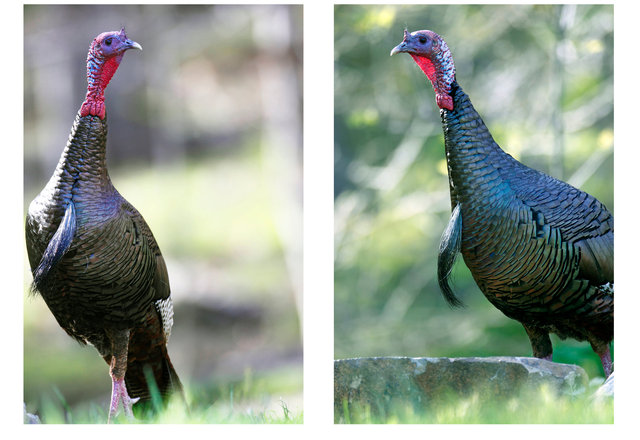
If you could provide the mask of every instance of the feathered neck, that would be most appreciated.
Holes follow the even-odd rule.
[[[439,35],[432,33],[438,38],[434,38],[435,43],[431,56],[427,57],[412,53],[410,54],[414,60],[429,79],[435,92],[437,105],[442,109],[453,110],[453,99],[451,95],[451,85],[455,80],[455,67],[451,53],[445,41]]]
[[[118,68],[123,57],[123,53],[111,57],[107,57],[100,51],[98,39],[94,39],[87,56],[87,78],[88,84],[86,96],[80,110],[80,116],[82,117],[90,115],[97,116],[101,119],[105,119],[106,111],[104,101],[104,91]]]

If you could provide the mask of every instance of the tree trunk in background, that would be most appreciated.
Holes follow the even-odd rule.
[[[572,27],[575,20],[576,5],[564,5],[556,7],[559,15],[555,28],[556,34],[556,44],[552,67],[553,68],[552,77],[558,79],[555,85],[555,103],[553,107],[552,118],[553,136],[554,142],[553,161],[551,162],[550,171],[553,176],[564,181],[564,157],[565,143],[564,139],[565,131],[563,104],[565,91],[565,60],[568,55],[570,41],[566,38],[566,30]]]
[[[298,312],[300,326],[302,330],[302,224],[302,172],[301,168],[302,140],[300,113],[301,102],[300,95],[301,87],[292,87],[293,84],[299,84],[292,45],[292,19],[289,9],[276,7],[253,9],[254,18],[253,29],[255,42],[268,56],[259,58],[255,64],[259,75],[263,116],[262,137],[262,153],[266,170],[265,175],[278,177],[266,183],[270,190],[270,196],[274,201],[272,215],[281,243]],[[263,39],[266,34],[269,38]]]

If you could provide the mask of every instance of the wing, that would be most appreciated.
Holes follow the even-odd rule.
[[[142,252],[153,256],[155,264],[155,271],[152,284],[154,291],[153,299],[157,301],[170,298],[170,288],[166,264],[154,236],[146,222],[142,216],[132,205],[125,201],[123,206],[124,210],[128,215],[133,225],[135,233],[142,239],[141,241],[145,247]]]
[[[144,251],[153,255],[155,262],[155,269],[152,284],[154,307],[160,318],[164,334],[167,342],[170,336],[173,323],[173,309],[167,267],[158,245],[151,230],[142,216],[131,204],[125,201],[125,210],[128,214],[133,224],[134,230],[143,238],[142,242],[146,243],[147,249]]]
[[[510,167],[504,175],[519,199],[537,215],[542,215],[544,223],[559,230],[563,241],[574,244],[580,251],[580,276],[596,284],[603,284],[613,281],[613,217],[606,207],[594,197],[566,183],[515,162],[520,166]]]

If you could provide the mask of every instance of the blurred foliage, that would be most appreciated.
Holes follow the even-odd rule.
[[[142,213],[157,239],[167,264],[176,314],[168,352],[183,382],[199,390],[198,403],[204,408],[215,400],[220,411],[231,402],[223,390],[244,379],[243,372],[249,370],[269,384],[260,386],[260,401],[248,400],[246,405],[279,404],[279,396],[292,396],[288,403],[289,412],[301,414],[302,373],[301,306],[302,282],[302,7],[293,5],[24,5],[24,209],[48,181],[66,143],[71,126],[86,92],[86,53],[94,36],[126,24],[127,36],[143,45],[143,52],[128,52],[105,93],[109,131],[106,157],[114,187]],[[92,347],[81,347],[61,330],[41,298],[27,296],[31,276],[25,252],[24,349],[24,395],[29,411],[40,411],[56,389],[69,406],[82,413],[90,401],[106,405],[111,386],[107,366]],[[53,52],[51,42],[64,42]]]
[[[531,5],[367,6],[339,5],[335,11],[335,357],[398,355],[409,356],[440,356],[531,355],[530,345],[522,325],[505,317],[484,298],[461,259],[454,270],[454,288],[468,306],[461,310],[450,310],[441,297],[435,276],[438,242],[451,214],[441,123],[431,84],[408,55],[389,56],[390,50],[402,40],[402,30],[430,29],[442,35],[453,53],[458,80],[502,148],[523,163],[564,180],[594,195],[613,212],[613,7],[609,5]],[[586,342],[561,341],[552,336],[555,361],[580,364],[592,375],[602,375],[599,359]]]

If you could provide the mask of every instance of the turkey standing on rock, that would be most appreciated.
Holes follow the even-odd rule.
[[[406,29],[403,41],[391,51],[391,55],[402,52],[409,53],[432,83],[440,110],[444,134],[453,214],[441,241],[438,262],[438,280],[445,299],[453,306],[461,305],[449,286],[449,278],[457,253],[461,253],[477,284],[489,301],[506,315],[522,323],[531,341],[534,357],[552,360],[552,348],[548,333],[589,341],[594,351],[600,356],[606,377],[613,371],[609,347],[613,337],[613,218],[609,211],[595,198],[563,182],[523,165],[504,152],[495,142],[484,123],[456,81],[453,59],[445,41],[436,33],[426,30],[409,33]]]
[[[152,399],[144,370],[152,376],[159,391],[165,400],[172,391],[182,391],[181,383],[170,361],[166,347],[173,321],[173,311],[166,265],[151,231],[139,212],[120,195],[111,183],[106,166],[106,145],[107,131],[104,91],[128,49],[143,49],[138,43],[129,40],[123,30],[102,33],[93,40],[87,58],[88,87],[85,99],[74,122],[69,139],[53,175],[43,190],[30,204],[26,221],[26,239],[29,259],[33,275],[33,291],[40,293],[59,324],[68,334],[80,342],[93,344],[110,367],[112,386],[109,421],[114,418],[121,400],[128,417],[132,418],[132,404],[139,399],[143,402]]]

